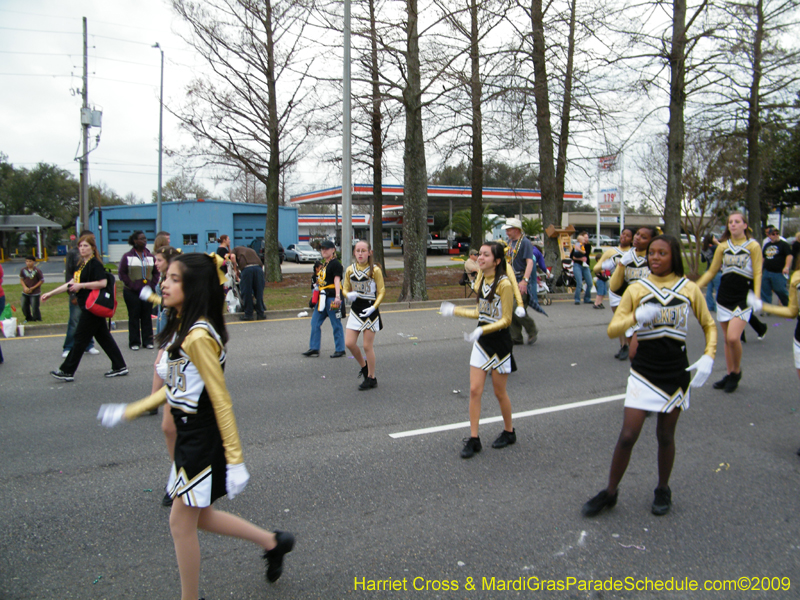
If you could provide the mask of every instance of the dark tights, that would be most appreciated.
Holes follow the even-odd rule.
[[[607,490],[610,494],[614,494],[628,466],[633,448],[638,439],[648,411],[625,407],[623,425],[614,452],[611,465]],[[673,466],[675,453],[674,435],[676,426],[681,410],[675,409],[669,413],[658,413],[657,418],[656,435],[658,442],[658,456],[659,488],[667,487]]]

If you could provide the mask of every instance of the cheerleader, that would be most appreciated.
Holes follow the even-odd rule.
[[[657,229],[649,226],[640,228],[633,237],[632,248],[621,256],[617,263],[624,268],[616,268],[609,282],[610,303],[613,307],[617,305],[627,287],[632,283],[640,279],[646,278],[650,273],[647,264],[647,247],[652,238],[658,234]],[[623,335],[621,341],[623,345],[620,351],[616,357],[620,360],[627,360],[630,352],[630,338]]]
[[[465,334],[465,339],[474,344],[470,360],[470,436],[466,440],[460,456],[466,459],[481,451],[482,447],[478,432],[481,409],[481,399],[487,373],[491,373],[494,391],[499,403],[505,428],[492,444],[493,449],[503,448],[516,442],[515,430],[512,425],[512,408],[506,389],[508,374],[517,370],[512,351],[513,345],[509,330],[514,299],[513,286],[506,272],[506,263],[502,246],[496,243],[486,243],[481,246],[477,263],[483,274],[483,279],[478,290],[478,305],[472,308],[457,307],[449,302],[443,302],[440,309],[442,315],[448,317],[455,315],[470,318],[478,318],[478,327],[470,334]]]
[[[604,294],[601,293],[601,288],[605,288],[608,292],[609,299],[612,312],[615,312],[620,300],[620,296],[614,293],[609,289],[610,277],[613,273],[619,261],[626,252],[630,250],[631,244],[634,234],[630,228],[626,228],[621,231],[619,246],[605,251],[601,257],[597,260],[593,270],[594,273],[602,284],[596,284],[597,291],[595,301],[595,308],[605,308],[602,302]],[[620,350],[613,356],[618,359],[626,346],[626,340],[623,334],[619,339],[620,345]]]
[[[385,295],[385,289],[382,271],[373,261],[373,255],[370,244],[364,240],[359,240],[354,247],[355,263],[347,268],[342,285],[343,292],[352,303],[349,318],[346,325],[345,344],[361,367],[359,375],[364,378],[358,389],[362,391],[378,387],[375,372],[376,360],[373,346],[375,334],[384,327],[378,308]],[[358,345],[358,336],[362,331],[364,352],[363,357]]]
[[[705,274],[696,283],[701,288],[710,283],[721,267],[722,275],[717,296],[717,318],[721,325],[725,340],[726,376],[713,384],[714,389],[722,389],[728,394],[736,390],[741,379],[741,366],[742,350],[741,337],[753,311],[747,304],[748,291],[753,290],[756,299],[760,298],[762,269],[762,256],[761,247],[756,240],[751,239],[748,232],[748,226],[743,213],[737,211],[729,215],[725,232],[721,238],[712,262]]]
[[[612,338],[629,329],[637,329],[638,348],[632,360],[626,393],[623,425],[613,455],[607,487],[583,505],[582,513],[589,517],[615,505],[618,497],[618,485],[624,474],[648,412],[657,412],[658,468],[658,481],[651,510],[655,516],[665,515],[671,508],[671,492],[668,484],[674,461],[674,432],[681,412],[689,408],[690,387],[702,387],[712,371],[716,345],[716,326],[707,308],[699,287],[685,278],[679,242],[672,236],[662,235],[652,239],[647,250],[650,274],[627,288],[608,328],[608,335]],[[703,356],[689,367],[685,346],[690,309],[705,331],[706,344]],[[696,370],[694,378],[689,374]]]
[[[199,586],[200,552],[197,529],[203,530],[248,540],[264,548],[267,581],[274,582],[281,576],[284,555],[292,550],[294,539],[291,533],[279,531],[269,532],[237,516],[215,510],[211,503],[227,494],[232,499],[244,490],[250,476],[244,463],[237,427],[223,372],[228,337],[223,316],[224,298],[218,256],[196,253],[177,257],[171,263],[162,286],[163,302],[170,310],[167,325],[158,338],[159,344],[167,341],[168,367],[167,384],[154,394],[133,404],[106,404],[101,406],[98,418],[104,426],[111,427],[121,422],[131,420],[156,407],[168,402],[177,430],[174,459],[167,487],[170,496],[181,501],[172,503],[170,524],[180,575],[182,600],[197,600]]]

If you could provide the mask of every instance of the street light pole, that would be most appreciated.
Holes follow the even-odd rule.
[[[159,49],[161,54],[160,100],[159,131],[159,148],[158,171],[157,209],[157,214],[156,233],[162,231],[162,168],[163,146],[163,92],[164,70],[164,52],[157,41],[152,47]]]

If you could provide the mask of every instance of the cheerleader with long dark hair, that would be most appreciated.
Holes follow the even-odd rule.
[[[478,320],[478,327],[469,334],[465,334],[465,339],[473,344],[470,362],[470,403],[469,407],[470,437],[466,439],[461,454],[461,458],[470,458],[483,449],[478,434],[482,395],[487,375],[491,373],[493,388],[499,403],[505,428],[492,444],[492,448],[502,448],[516,443],[516,434],[512,424],[512,408],[506,388],[509,373],[516,371],[516,366],[512,352],[513,344],[509,330],[513,312],[514,299],[513,286],[506,272],[506,264],[503,247],[497,243],[486,243],[481,246],[477,262],[483,274],[483,280],[476,284],[478,300],[475,308],[457,307],[449,302],[443,302],[440,309],[441,314],[447,317],[455,315]]]
[[[292,550],[294,539],[290,532],[269,532],[235,515],[215,510],[211,503],[226,494],[232,499],[244,490],[250,477],[244,462],[237,426],[223,372],[228,337],[223,316],[224,300],[220,268],[222,257],[197,253],[176,257],[170,264],[162,288],[162,301],[170,310],[166,327],[158,337],[159,343],[167,342],[168,366],[166,385],[153,395],[132,404],[103,404],[97,418],[107,427],[131,420],[167,402],[177,429],[174,459],[167,487],[168,493],[174,500],[170,516],[170,524],[180,575],[182,600],[197,600],[199,588],[200,554],[198,529],[247,540],[263,548],[268,582],[274,582],[281,575],[284,555]]]

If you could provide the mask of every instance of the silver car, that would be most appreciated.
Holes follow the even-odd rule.
[[[289,245],[286,249],[285,253],[287,261],[294,261],[295,263],[321,261],[322,257],[320,253],[305,242],[299,242],[301,243]]]

